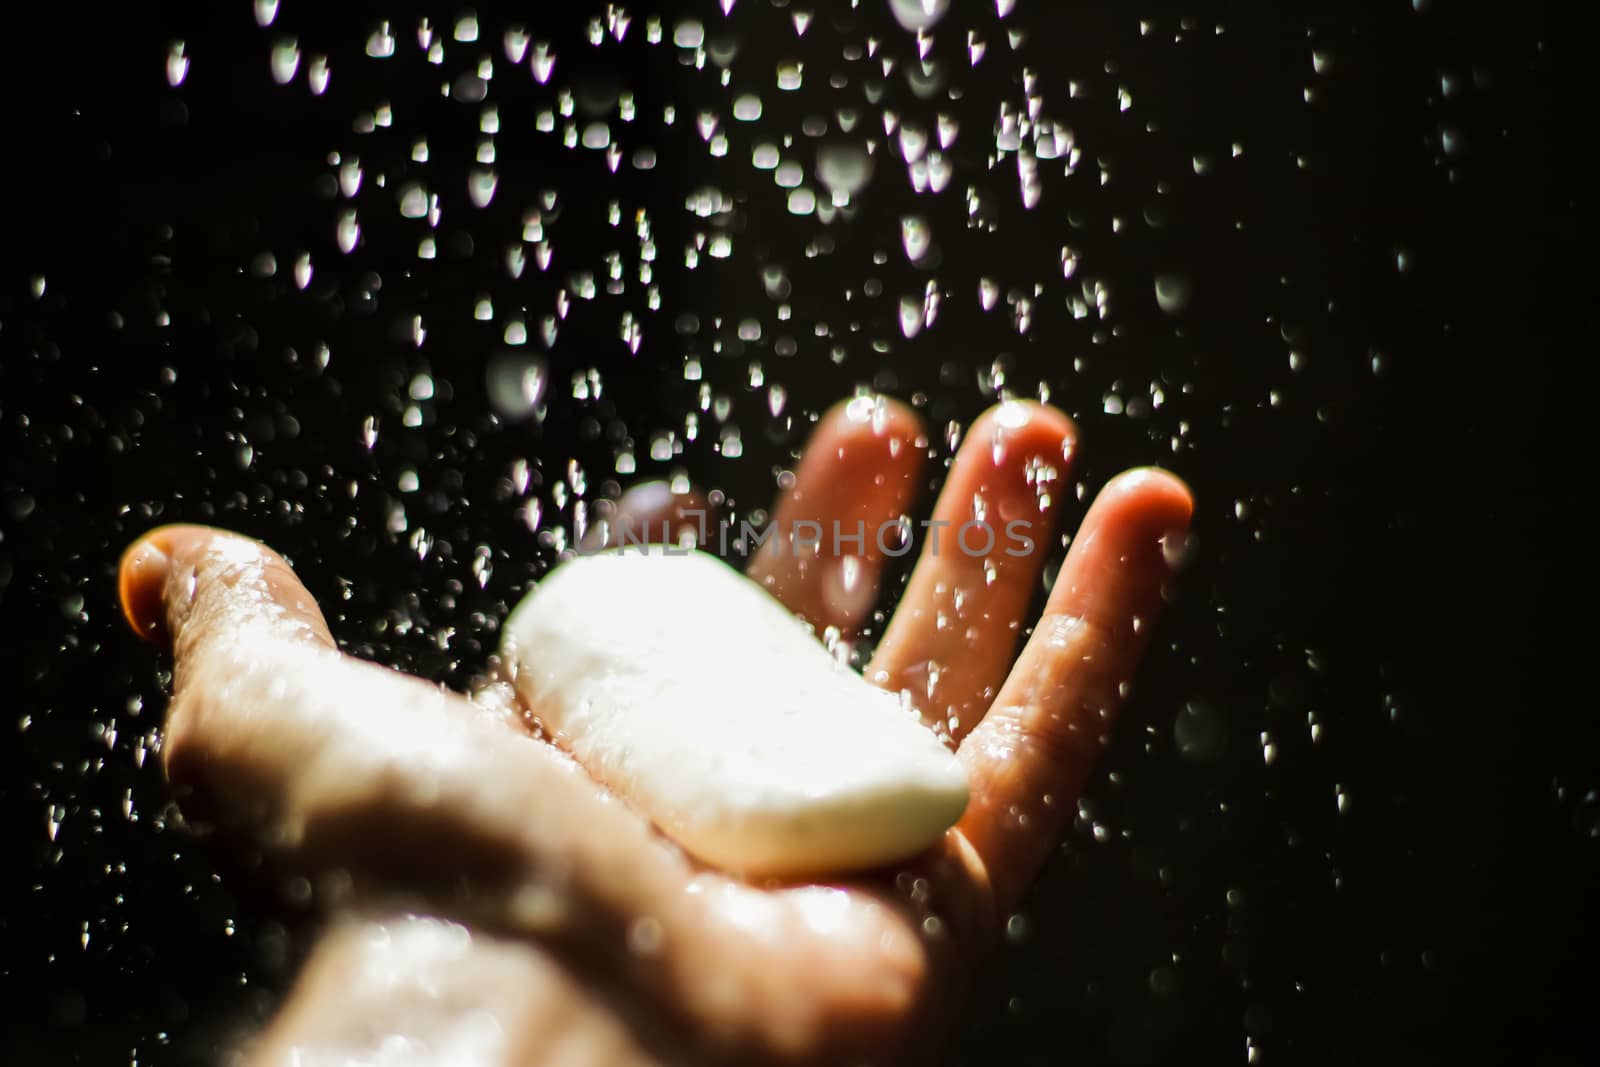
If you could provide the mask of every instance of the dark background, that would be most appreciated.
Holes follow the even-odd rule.
[[[881,2],[699,4],[709,56],[674,47],[675,4],[654,46],[640,7],[621,42],[588,43],[599,2],[478,10],[480,40],[452,40],[460,8],[427,10],[445,51],[433,66],[417,44],[418,11],[348,3],[330,15],[287,0],[267,29],[243,2],[8,11],[0,278],[0,757],[0,1061],[204,1064],[270,1012],[306,945],[306,914],[236,876],[174,823],[154,755],[167,677],[118,617],[113,566],[125,543],[158,521],[211,521],[263,537],[290,556],[349,650],[462,686],[496,641],[495,622],[555,556],[575,508],[636,478],[685,474],[748,513],[763,506],[818,410],[866,385],[918,403],[939,439],[1001,396],[1048,396],[1080,422],[1082,494],[1130,464],[1169,465],[1196,489],[1198,549],[1078,822],[977,999],[958,1057],[982,1063],[1435,1063],[1580,1060],[1593,1003],[1600,763],[1588,673],[1592,536],[1585,519],[1592,271],[1578,256],[1579,36],[1539,4],[1359,3],[1332,17],[1273,2],[1174,10],[1118,4],[960,4],[932,31],[935,95],[920,100],[905,75],[918,51]],[[816,184],[807,117],[825,119],[827,142],[878,142],[875,174],[850,220],[792,216],[751,146],[771,140]],[[1039,203],[1023,207],[1015,151],[995,159],[998,116],[1027,111],[1030,84],[1042,116],[1071,129],[1079,160],[1039,159]],[[948,189],[914,195],[883,111],[931,132],[940,112],[959,120]],[[498,105],[495,198],[480,210],[466,196],[485,102]],[[506,368],[543,368],[540,411],[496,410],[488,383]],[[548,85],[506,59],[501,34],[518,21],[559,56]],[[395,192],[413,179],[441,197],[435,259],[417,258],[429,222],[400,216]],[[599,151],[561,146],[562,130],[607,117],[623,152],[614,174]],[[542,195],[550,269],[505,267]],[[925,216],[939,248],[935,262],[907,263],[900,218]],[[899,298],[941,292],[933,325],[904,337]],[[268,56],[285,35],[304,53],[292,84],[274,85]],[[640,273],[639,209],[650,217],[656,309]],[[548,349],[539,328],[565,286],[574,297]],[[360,158],[361,188],[345,198],[332,156]],[[380,19],[393,23],[393,58],[362,54]],[[694,119],[717,113],[728,153],[713,156]],[[356,208],[361,243],[341,254],[336,221]],[[177,88],[164,75],[175,40],[193,65]],[[760,94],[760,120],[734,121],[733,96]],[[782,60],[805,62],[799,90],[776,89]],[[727,205],[711,218],[685,210],[708,187]],[[362,134],[356,120],[386,100],[392,123]],[[305,68],[329,56],[327,92],[310,92]],[[1182,307],[1158,305],[1156,278],[1176,278]],[[643,328],[636,354],[619,337],[625,311]],[[572,90],[574,117],[535,127]],[[610,251],[620,253],[622,291],[605,291]],[[998,284],[995,309],[979,307],[979,278]]]

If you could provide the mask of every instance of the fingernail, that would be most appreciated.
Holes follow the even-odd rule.
[[[156,544],[154,539],[148,536],[131,546],[124,556],[119,569],[119,596],[125,617],[135,632],[148,640],[158,640],[163,628],[162,592],[170,562],[168,555]]]

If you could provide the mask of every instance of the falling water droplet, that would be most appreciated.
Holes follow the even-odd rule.
[[[920,32],[930,29],[943,19],[950,7],[950,0],[890,0],[891,13],[902,28],[910,32]]]
[[[395,39],[391,31],[389,21],[383,21],[370,35],[366,43],[366,54],[372,58],[383,59],[393,57],[395,50]]]
[[[901,296],[899,303],[899,318],[902,334],[908,339],[913,338],[921,332],[924,324],[924,307],[921,299],[914,295]]]
[[[908,260],[914,265],[921,265],[927,260],[932,246],[932,231],[925,218],[918,216],[906,216],[901,219],[902,244]]]
[[[186,46],[184,41],[178,39],[171,44],[166,61],[166,77],[170,86],[176,87],[182,84],[189,70],[190,63],[186,53]]]
[[[292,37],[285,37],[275,43],[272,50],[270,63],[273,80],[280,85],[286,85],[293,80],[298,69],[301,56],[297,40]]]
[[[1172,274],[1162,274],[1155,277],[1155,294],[1158,305],[1163,312],[1174,314],[1181,312],[1189,302],[1190,294],[1190,285],[1183,276]]]

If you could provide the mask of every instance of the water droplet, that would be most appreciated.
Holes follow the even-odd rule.
[[[673,42],[677,47],[685,49],[698,49],[704,44],[705,36],[703,25],[699,21],[691,19],[686,19],[675,24],[673,36]]]
[[[356,247],[360,237],[360,227],[355,209],[348,209],[341,214],[336,227],[336,241],[341,252],[348,254]]]
[[[166,77],[170,86],[175,87],[181,85],[187,75],[190,65],[186,52],[185,41],[177,40],[170,45],[166,61]]]
[[[759,120],[763,111],[762,102],[759,96],[752,94],[744,94],[735,99],[733,106],[734,119],[745,122],[751,122]]]
[[[307,74],[308,86],[314,95],[322,95],[326,92],[330,79],[330,70],[328,57],[324,55],[316,55],[307,65]]]
[[[468,175],[468,192],[470,201],[475,207],[482,208],[487,207],[492,201],[498,186],[498,177],[494,169],[475,168]]]
[[[1205,763],[1216,759],[1224,750],[1226,738],[1226,727],[1222,716],[1209,704],[1199,701],[1187,701],[1181,709],[1174,724],[1174,736],[1179,754],[1190,762]]]
[[[366,55],[372,58],[383,59],[393,57],[395,50],[395,40],[388,21],[383,21],[369,36],[366,43]]]
[[[890,0],[891,13],[902,28],[911,32],[920,32],[933,28],[947,13],[950,6],[950,0]]]
[[[924,309],[921,299],[914,295],[901,296],[899,303],[899,321],[903,335],[908,339],[915,337],[922,331],[924,320]]]
[[[274,81],[280,85],[286,85],[293,80],[298,69],[301,56],[297,40],[291,36],[277,40],[272,49],[270,60],[271,73]]]
[[[1188,281],[1180,275],[1164,274],[1155,277],[1155,294],[1158,305],[1162,311],[1171,314],[1177,314],[1185,308],[1190,298],[1190,287]]]

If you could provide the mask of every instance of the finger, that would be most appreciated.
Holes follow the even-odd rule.
[[[835,406],[823,415],[805,448],[793,484],[777,501],[771,536],[752,561],[747,573],[820,632],[831,626],[847,632],[859,626],[876,602],[882,569],[897,545],[892,527],[914,500],[926,449],[919,417],[905,405],[886,397],[858,397]]]
[[[287,562],[276,551],[234,533],[219,538],[219,532],[206,527],[170,525],[151,531],[126,549],[119,566],[119,595],[125,617],[137,634],[161,645],[173,645],[178,634],[194,642],[207,634],[230,633],[242,628],[269,626],[282,636],[330,649],[336,647],[315,601],[294,576]],[[201,566],[208,567],[208,580],[202,585],[198,579]]]
[[[1024,616],[1051,548],[1076,440],[1075,427],[1061,411],[1031,402],[1007,402],[989,410],[975,422],[954,460],[910,583],[866,674],[875,684],[906,694],[931,727],[959,741],[984,714],[1009,668]]]
[[[971,800],[958,828],[983,861],[1001,914],[1011,907],[1053,847],[1105,741],[1113,713],[1122,700],[1163,601],[1163,589],[1182,550],[1194,504],[1188,488],[1171,473],[1149,468],[1126,472],[1111,481],[1095,500],[1066,558],[1041,619],[994,704],[958,751],[968,773]]]
[[[162,528],[133,545],[124,558],[121,586],[134,629],[170,639],[174,654],[174,694],[165,722],[162,759],[186,814],[269,854],[298,874],[343,870],[354,883],[453,895],[461,882],[477,884],[473,906],[516,916],[529,900],[546,900],[543,911],[564,916],[587,907],[642,907],[670,893],[683,863],[635,816],[608,800],[571,762],[551,747],[501,728],[452,692],[334,651],[311,598],[278,554],[253,541],[224,531],[192,526]],[[557,882],[571,890],[530,897],[527,889]]]
[[[691,487],[675,491],[668,482],[654,481],[633,486],[614,502],[602,500],[596,503],[589,524],[580,538],[580,549],[589,551],[626,545],[663,544],[680,544],[685,536],[691,534],[698,545],[708,544],[709,508],[705,497]]]

